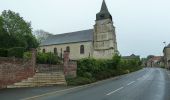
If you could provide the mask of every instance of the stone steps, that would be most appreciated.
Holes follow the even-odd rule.
[[[31,87],[35,87],[46,86],[61,85],[67,85],[66,82],[65,77],[63,73],[64,72],[55,72],[51,73],[36,73],[33,77],[26,79],[25,79],[20,82],[16,83],[12,85],[7,86],[7,88],[16,88]]]

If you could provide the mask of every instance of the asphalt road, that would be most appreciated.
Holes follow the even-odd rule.
[[[154,68],[145,68],[141,70],[127,75],[123,75],[123,76],[107,80],[89,85],[78,87],[71,88],[64,90],[54,91],[50,92],[40,95],[33,96],[27,97],[29,96],[22,97],[23,100],[33,100],[31,99],[38,100],[170,100],[170,72],[165,70],[166,69]],[[1,100],[1,96],[0,99]]]

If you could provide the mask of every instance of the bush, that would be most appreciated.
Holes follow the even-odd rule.
[[[88,72],[85,72],[83,75],[83,77],[91,79],[92,78],[92,74]]]
[[[68,85],[81,85],[86,84],[97,81],[98,80],[106,79],[111,77],[121,75],[126,74],[130,72],[136,71],[140,69],[141,69],[140,64],[140,60],[135,60],[137,59],[131,60],[122,60],[121,57],[122,56],[116,55],[111,59],[100,59],[86,58],[78,60],[77,65],[77,76],[79,77],[72,79],[67,79],[68,83]]]
[[[24,52],[23,58],[26,59],[31,59],[32,55],[32,53],[30,52]]]
[[[38,53],[37,56],[37,63],[42,64],[56,64],[60,63],[59,58],[58,56],[53,53]]]
[[[24,50],[26,50],[22,47],[16,47],[8,49],[8,57],[12,57],[23,58]]]
[[[94,79],[91,79],[83,77],[75,77],[77,78],[69,79],[65,79],[67,80],[67,84],[73,86],[82,85],[91,83],[95,81]]]
[[[7,53],[8,53],[7,49],[0,48],[0,57],[7,57]]]

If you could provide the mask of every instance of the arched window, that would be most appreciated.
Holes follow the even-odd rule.
[[[68,52],[70,52],[70,47],[68,45],[66,48],[67,53]]]
[[[80,54],[84,54],[85,50],[84,52],[84,45],[81,45],[80,48]]]
[[[54,54],[57,54],[57,48],[54,48]]]
[[[47,50],[43,49],[43,53],[47,52],[45,51]]]
[[[60,55],[61,59],[63,55],[62,52],[63,52],[61,47],[60,52],[61,52]]]

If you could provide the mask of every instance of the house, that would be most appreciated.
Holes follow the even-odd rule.
[[[163,56],[165,67],[165,68],[170,69],[170,44],[168,45],[166,47],[165,46],[163,50],[164,58]]]

